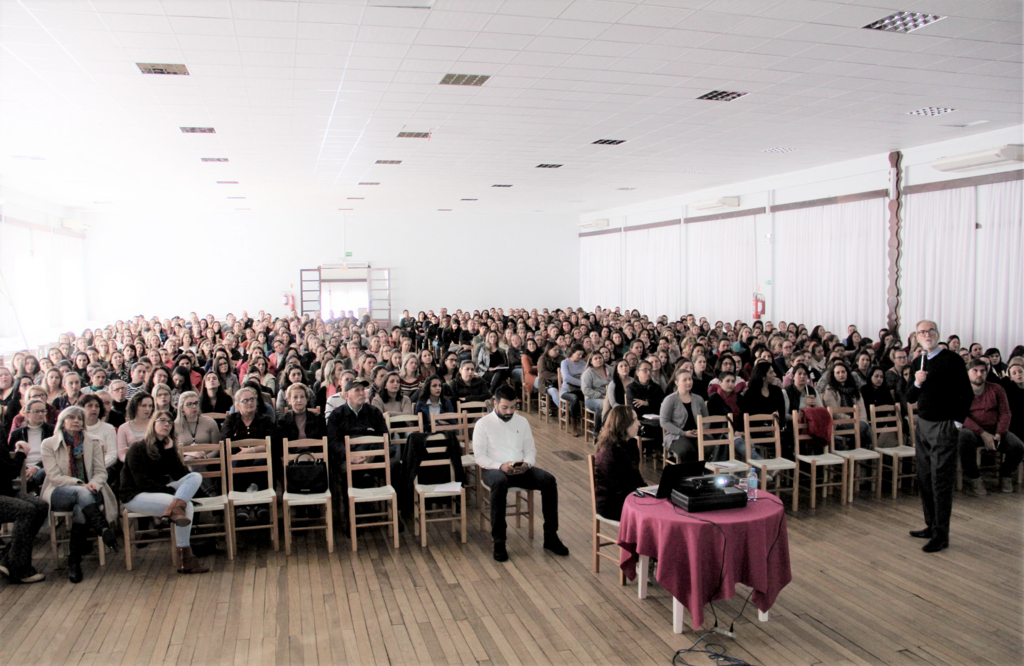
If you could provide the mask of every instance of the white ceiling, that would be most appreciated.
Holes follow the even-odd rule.
[[[1018,0],[836,1],[814,0],[436,0],[432,9],[373,8],[364,0],[0,0],[0,176],[4,185],[69,206],[100,210],[128,206],[190,206],[233,213],[237,207],[323,212],[341,209],[416,215],[441,209],[576,214],[1021,124],[1022,120],[1022,3]],[[899,9],[949,16],[909,35],[866,30],[861,27]],[[186,63],[191,76],[142,75],[134,63]],[[492,76],[483,87],[440,86],[447,72]],[[728,103],[696,100],[711,90],[744,91],[749,95]],[[953,107],[957,112],[935,117],[906,115],[921,107]],[[182,135],[179,126],[214,126],[216,135]],[[395,138],[402,131],[432,131],[431,140]],[[627,140],[617,147],[591,144],[604,138]],[[201,163],[200,157],[228,157],[230,163]],[[798,149],[783,155],[763,152],[775,146]],[[538,163],[564,163],[561,169],[535,169]],[[403,160],[399,166],[374,165],[375,160]]]

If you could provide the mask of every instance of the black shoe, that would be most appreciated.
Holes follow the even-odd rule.
[[[259,505],[261,506],[256,507],[253,513],[253,518],[257,524],[269,524],[270,520],[270,514],[269,509],[265,506]]]
[[[236,508],[235,519],[236,526],[248,526],[250,522],[251,518],[248,506],[244,506],[237,509]]]
[[[933,536],[933,531],[929,526],[924,529],[920,530],[914,530],[909,532],[909,536],[916,538],[931,539]]]
[[[108,527],[101,533],[101,538],[105,546],[115,553],[118,551],[118,544],[115,532]]]
[[[569,556],[569,550],[560,540],[556,533],[555,535],[545,537],[543,548],[559,556]]]
[[[493,556],[495,561],[500,562],[506,562],[509,558],[506,547],[504,542],[495,542],[493,549]]]
[[[71,583],[76,584],[82,581],[83,577],[80,560],[77,558],[69,558],[67,563],[68,579]]]
[[[929,542],[922,547],[922,550],[927,553],[931,553],[938,552],[948,547],[949,545],[948,535],[940,533],[936,533]]]

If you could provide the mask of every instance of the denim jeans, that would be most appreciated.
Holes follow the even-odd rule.
[[[523,371],[521,367],[517,368],[511,369],[511,376],[514,381],[518,384],[522,384],[523,380]]]
[[[190,501],[196,493],[202,482],[203,478],[199,472],[191,472],[178,480],[172,482],[167,485],[177,491],[173,495],[166,493],[140,493],[124,505],[131,512],[157,517],[161,517],[174,499],[180,499],[185,501],[185,510],[187,518],[193,519],[194,507]],[[177,547],[190,547],[191,525],[183,527],[174,526]]]
[[[85,524],[86,520],[82,510],[85,506],[93,504],[101,500],[101,495],[92,493],[84,484],[54,487],[50,497],[50,509],[57,512],[64,512],[71,511],[73,515],[73,523]]]

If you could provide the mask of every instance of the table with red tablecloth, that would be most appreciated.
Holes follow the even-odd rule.
[[[778,497],[759,490],[757,500],[748,502],[745,508],[688,513],[669,502],[649,496],[628,495],[622,510],[618,543],[623,550],[620,565],[631,581],[637,576],[636,566],[640,557],[657,559],[657,582],[675,598],[674,611],[679,603],[690,611],[695,629],[703,624],[704,605],[713,600],[735,597],[735,587],[738,582],[753,588],[751,602],[764,614],[772,607],[781,590],[792,580],[784,505]],[[645,596],[647,571],[642,571],[641,596]],[[674,623],[676,631],[682,632],[681,614]]]

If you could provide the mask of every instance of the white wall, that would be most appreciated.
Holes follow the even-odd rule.
[[[299,269],[346,260],[360,262],[391,269],[393,318],[398,319],[402,310],[475,309],[486,307],[565,307],[578,301],[579,256],[575,217],[527,215],[482,218],[468,214],[436,213],[419,218],[333,214],[324,216],[254,211],[221,215],[155,212],[141,215],[112,215],[97,218],[86,239],[90,292],[90,319],[108,321],[141,313],[147,316],[212,312],[218,317],[244,309],[284,315],[281,292],[299,293]]]

